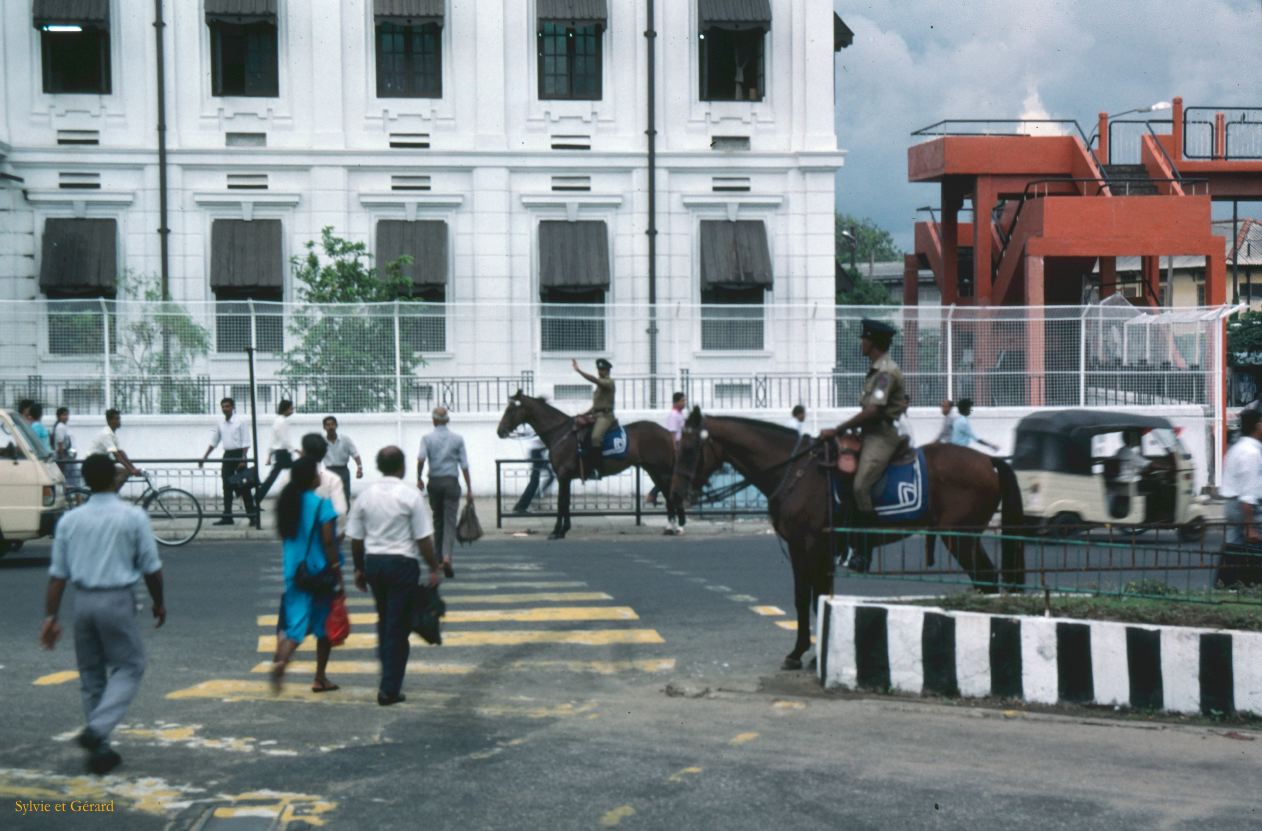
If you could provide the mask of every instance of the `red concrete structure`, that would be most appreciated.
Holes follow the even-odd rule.
[[[915,226],[915,252],[905,260],[904,304],[917,304],[916,270],[923,267],[932,270],[946,304],[1001,306],[1073,305],[1082,302],[1085,288],[1094,284],[1103,298],[1116,291],[1116,256],[1142,257],[1145,301],[1160,305],[1159,258],[1174,254],[1206,257],[1206,304],[1226,303],[1225,241],[1211,233],[1211,200],[1262,199],[1262,154],[1255,150],[1262,124],[1205,108],[1186,108],[1176,97],[1169,121],[1111,122],[1106,114],[1100,114],[1098,147],[1072,122],[1010,121],[1008,135],[978,134],[975,122],[944,122],[916,133],[931,138],[908,149],[909,181],[939,184],[941,217]],[[1130,137],[1139,144],[1126,147],[1127,165],[1111,158],[1111,144],[1120,142],[1110,127],[1139,124]],[[960,212],[971,202],[973,221],[961,221]]]

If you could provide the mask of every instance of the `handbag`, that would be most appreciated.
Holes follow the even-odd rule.
[[[345,597],[343,593],[338,593],[333,597],[331,607],[325,622],[325,636],[333,646],[340,646],[345,642],[351,631],[351,626],[346,608]]]
[[[441,645],[442,641],[439,619],[446,614],[446,605],[440,596],[437,589],[424,584],[418,584],[414,590],[411,614],[410,629],[432,645]]]
[[[466,502],[459,518],[456,530],[456,540],[463,544],[470,544],[483,537],[483,532],[472,502]]]
[[[228,477],[227,483],[232,492],[238,496],[242,497],[258,488],[260,483],[257,467],[248,467],[236,471]]]
[[[311,542],[319,537],[319,513],[317,508],[316,517],[308,542],[307,550],[294,575],[294,583],[296,587],[303,591],[316,596],[323,596],[333,593],[339,585],[339,575],[327,563],[314,573],[308,569],[307,563],[311,548]]]

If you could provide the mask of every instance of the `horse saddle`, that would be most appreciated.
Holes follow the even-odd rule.
[[[615,420],[614,424],[607,430],[603,438],[600,457],[607,459],[621,459],[626,458],[628,451],[628,439],[624,428]],[[589,445],[590,433],[595,417],[584,415],[576,417],[576,425],[579,435],[580,454]]]
[[[921,518],[927,510],[928,475],[923,450],[911,447],[908,439],[904,436],[884,473],[871,490],[874,511],[879,518],[891,521],[913,521]],[[842,477],[851,478],[857,468],[858,453],[861,448],[861,439],[852,433],[836,438],[838,455],[833,478],[833,497],[837,508],[841,509],[843,493]]]

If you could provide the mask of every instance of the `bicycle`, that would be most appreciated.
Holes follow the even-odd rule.
[[[159,488],[155,486],[150,473],[142,471],[139,478],[143,479],[146,486],[139,496],[129,499],[147,512],[156,542],[167,547],[182,546],[193,540],[199,531],[203,520],[203,510],[197,498],[189,492],[180,488],[169,486]],[[91,497],[91,490],[83,487],[71,487],[66,490],[67,509],[72,509],[86,502]]]

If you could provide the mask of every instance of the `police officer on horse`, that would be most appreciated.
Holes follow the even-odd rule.
[[[616,391],[614,382],[610,375],[612,364],[602,357],[596,361],[597,375],[594,376],[581,370],[576,359],[572,359],[572,368],[594,386],[591,408],[583,415],[593,420],[587,442],[580,444],[580,453],[585,479],[589,475],[599,479],[603,439],[606,433],[615,424],[614,408]]]
[[[878,481],[896,452],[902,440],[894,423],[907,411],[909,403],[901,370],[888,353],[896,329],[886,323],[865,318],[862,322],[861,339],[861,353],[871,361],[859,400],[860,412],[838,426],[836,432],[841,433],[858,428],[862,430],[862,445],[853,484],[853,526],[875,525],[871,490]]]

